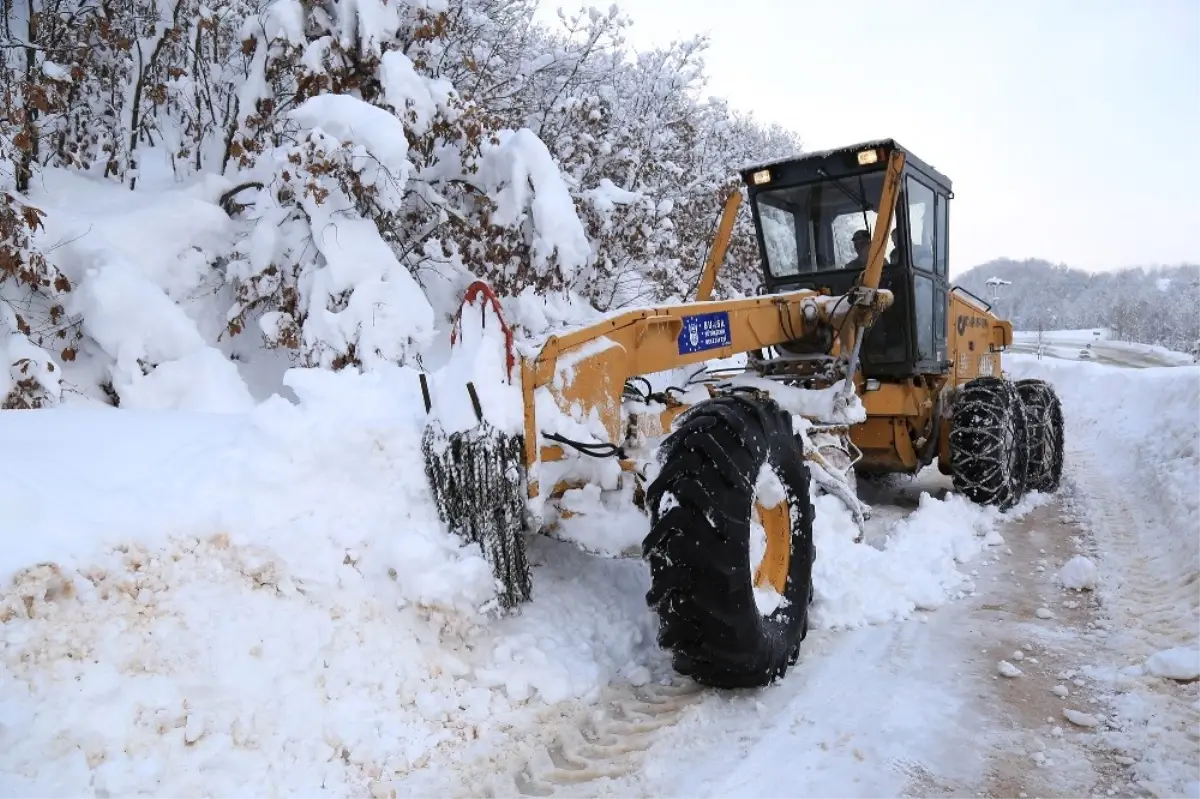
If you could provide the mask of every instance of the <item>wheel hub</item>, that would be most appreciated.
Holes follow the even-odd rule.
[[[789,503],[784,498],[772,507],[766,507],[756,500],[754,508],[755,519],[765,535],[765,549],[754,573],[754,585],[756,589],[773,589],[775,593],[783,596],[790,568],[791,544],[791,527]]]

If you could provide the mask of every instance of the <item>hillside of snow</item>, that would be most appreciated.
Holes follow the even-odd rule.
[[[1155,265],[1106,271],[1091,271],[1036,259],[1019,260],[999,258],[955,274],[954,282],[995,304],[995,312],[1021,330],[1107,328],[1120,340],[1163,347],[1178,352],[1188,353],[1200,338],[1200,318],[1195,311],[1200,305],[1200,264]]]

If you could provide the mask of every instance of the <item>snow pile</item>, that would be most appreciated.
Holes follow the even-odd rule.
[[[416,451],[415,380],[397,374],[364,376],[295,372],[290,379],[305,406],[274,400],[247,417],[66,410],[0,415],[5,451],[21,453],[3,466],[4,507],[13,509],[0,526],[4,647],[0,681],[0,768],[15,793],[264,793],[359,792],[428,758],[445,740],[471,740],[493,712],[491,693],[470,694],[454,647],[492,591],[490,570],[479,552],[442,533],[426,492]],[[55,487],[36,478],[65,463],[73,473],[74,502],[55,501]]]
[[[922,492],[917,510],[895,525],[882,549],[852,542],[858,530],[842,501],[828,494],[815,497],[816,519],[814,529],[817,556],[813,567],[815,598],[811,618],[816,628],[844,629],[908,618],[916,611],[936,610],[951,599],[974,592],[973,581],[958,568],[977,557],[988,548],[1003,541],[994,535],[999,524],[1016,519],[1048,500],[1047,496],[1033,492],[1006,513],[972,503],[963,497],[952,494],[941,500]]]
[[[1151,656],[1145,663],[1146,672],[1154,676],[1175,680],[1186,681],[1200,679],[1200,647],[1176,647],[1158,652]]]
[[[476,612],[494,593],[490,569],[479,551],[443,531],[430,500],[418,452],[423,411],[415,372],[394,367],[364,375],[297,369],[286,376],[301,405],[275,398],[247,414],[167,413],[88,408],[0,414],[0,441],[9,457],[0,466],[0,585],[0,630],[0,781],[15,794],[169,794],[384,795],[409,780],[417,794],[425,765],[475,752],[544,702],[593,697],[611,680],[665,675],[666,658],[654,645],[655,621],[643,603],[648,578],[640,562],[594,561],[562,544],[534,541],[535,599],[517,616],[490,622]],[[59,481],[71,485],[71,501],[63,502]]]
[[[1059,580],[1065,588],[1076,590],[1094,590],[1097,582],[1097,569],[1095,563],[1090,559],[1080,554],[1071,558],[1062,568],[1059,573]]]

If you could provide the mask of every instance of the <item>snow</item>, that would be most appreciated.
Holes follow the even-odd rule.
[[[323,94],[308,98],[299,106],[289,112],[289,116],[305,129],[320,132],[334,139],[335,143],[354,142],[365,147],[392,179],[403,185],[407,180],[411,165],[408,159],[408,142],[402,123],[393,114],[350,95]]]
[[[853,424],[866,420],[866,411],[859,396],[854,393],[843,399],[844,384],[840,383],[819,390],[806,390],[784,385],[777,381],[746,374],[735,377],[728,381],[730,385],[756,388],[769,394],[780,406],[794,415],[830,424]]]
[[[754,495],[756,503],[767,509],[774,508],[787,499],[786,489],[776,473],[769,463],[764,462],[757,476],[754,489]]]
[[[1105,642],[1106,660],[1088,670],[1105,694],[1118,728],[1105,734],[1107,743],[1138,756],[1133,775],[1161,795],[1184,795],[1195,784],[1194,685],[1154,678],[1153,670],[1188,672],[1200,641],[1200,597],[1194,588],[1200,575],[1200,456],[1200,366],[1130,368],[1017,355],[1006,359],[1006,369],[1015,377],[1037,377],[1051,381],[1062,399],[1066,417],[1068,478],[1073,504],[1093,539],[1087,556],[1095,565],[1094,589],[1103,614],[1095,636]]]
[[[1063,709],[1063,716],[1073,724],[1081,727],[1090,728],[1095,727],[1099,724],[1099,720],[1094,715],[1084,712],[1069,708]]]
[[[53,81],[67,82],[71,82],[72,78],[69,69],[63,66],[49,60],[44,60],[41,65],[41,70],[44,76]]]
[[[1111,337],[1111,332],[1104,328],[1075,330],[1047,330],[1041,332],[1041,340],[1048,356],[1078,361],[1080,350],[1091,343],[1093,354],[1127,361],[1139,365],[1162,366],[1187,366],[1195,362],[1191,355],[1157,345],[1118,340]],[[1020,352],[1036,352],[1039,336],[1037,331],[1014,331],[1014,348]]]
[[[42,349],[36,346],[23,334],[13,330],[0,343],[0,404],[20,382],[34,380],[51,401],[56,401],[61,395],[61,366]]]
[[[498,144],[487,149],[478,177],[490,188],[490,195],[496,204],[492,219],[495,224],[515,227],[525,216],[528,208],[532,213],[532,221],[535,234],[532,241],[532,254],[535,268],[541,273],[548,271],[550,258],[555,255],[564,273],[572,277],[591,260],[591,245],[575,210],[573,201],[565,183],[545,144],[529,129],[501,131]]]
[[[440,107],[431,90],[431,86],[436,86],[444,98],[449,92],[448,84],[443,81],[434,81],[417,75],[411,60],[400,50],[390,50],[382,55],[381,76],[386,101],[398,112],[411,112],[414,118],[413,131],[419,135],[425,133]]]
[[[764,509],[776,508],[788,498],[785,486],[769,463],[764,462],[757,476],[754,489],[754,499],[755,505]],[[756,575],[766,554],[768,546],[767,533],[759,514],[756,509],[751,519],[748,560],[751,574]],[[784,597],[773,586],[755,584],[752,589],[755,603],[758,610],[764,616],[770,615],[783,605]]]
[[[1159,677],[1183,681],[1200,679],[1200,647],[1176,647],[1157,652],[1146,661],[1145,666],[1147,673]]]
[[[299,369],[287,375],[300,405],[275,398],[244,414],[71,409],[0,414],[0,440],[9,456],[0,468],[0,578],[7,587],[0,602],[6,642],[0,661],[0,773],[9,791],[28,793],[249,793],[341,795],[371,791],[380,775],[404,776],[446,747],[465,747],[499,726],[524,702],[588,696],[619,674],[658,673],[662,657],[651,654],[653,620],[644,607],[645,570],[605,562],[580,579],[580,554],[553,552],[558,569],[540,570],[537,592],[559,600],[533,604],[518,618],[490,623],[476,612],[493,594],[491,573],[480,552],[443,532],[427,492],[418,451],[422,412],[416,375],[399,367],[363,375]]]
[[[1006,660],[1000,660],[997,665],[997,670],[1000,675],[1007,678],[1013,678],[1022,676],[1023,671],[1013,664]]]
[[[1064,587],[1073,590],[1094,590],[1097,583],[1097,567],[1091,559],[1082,555],[1076,555],[1064,564],[1059,573],[1059,578]]]
[[[815,598],[811,616],[814,628],[836,630],[907,619],[920,610],[934,610],[975,589],[970,578],[959,568],[985,552],[987,535],[1003,522],[1019,518],[1048,499],[1033,492],[1006,513],[976,505],[955,494],[939,500],[922,491],[917,508],[893,527],[881,549],[853,543],[858,530],[841,500],[826,494],[815,498],[816,519],[814,533],[818,556],[813,567]]]
[[[614,679],[647,684],[667,672],[643,597],[649,582],[641,562],[591,560],[565,545],[534,541],[535,600],[514,617],[494,621],[478,613],[493,593],[490,570],[478,550],[444,533],[431,504],[417,451],[425,415],[415,370],[384,366],[364,374],[295,368],[285,377],[299,404],[275,397],[254,407],[213,412],[74,408],[0,415],[0,441],[12,456],[0,470],[0,499],[11,511],[0,523],[0,579],[11,582],[2,599],[7,641],[0,671],[0,766],[7,784],[24,793],[77,793],[94,787],[110,792],[311,794],[317,784],[329,795],[382,790],[395,778],[420,793],[428,764],[467,752],[505,724],[528,724],[530,710],[563,700],[590,701]],[[815,628],[833,631],[902,619],[972,590],[961,566],[985,550],[987,533],[1040,501],[1035,497],[1010,514],[927,495],[880,549],[851,543],[855,526],[838,499],[818,496]],[[499,350],[480,356],[498,328],[472,309],[464,314],[462,355],[473,369],[503,363]],[[782,488],[767,472],[759,488],[766,505],[778,500]],[[592,486],[578,495],[583,507],[601,496]],[[55,501],[60,482],[73,492],[74,502]],[[641,538],[630,511],[623,524]]]

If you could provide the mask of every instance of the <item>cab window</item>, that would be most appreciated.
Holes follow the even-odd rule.
[[[934,249],[935,233],[935,193],[929,188],[911,176],[907,180],[906,190],[908,219],[910,235],[912,265],[916,268],[928,271],[934,271],[935,255]]]
[[[948,200],[943,194],[938,194],[936,198],[936,219],[935,264],[937,273],[943,277],[947,276],[947,255],[948,239],[947,210]]]
[[[761,191],[754,197],[768,269],[773,277],[790,277],[798,274],[852,268],[857,254],[853,241],[855,233],[861,229],[873,234],[884,175],[882,170],[833,181],[829,180],[804,185]]]

